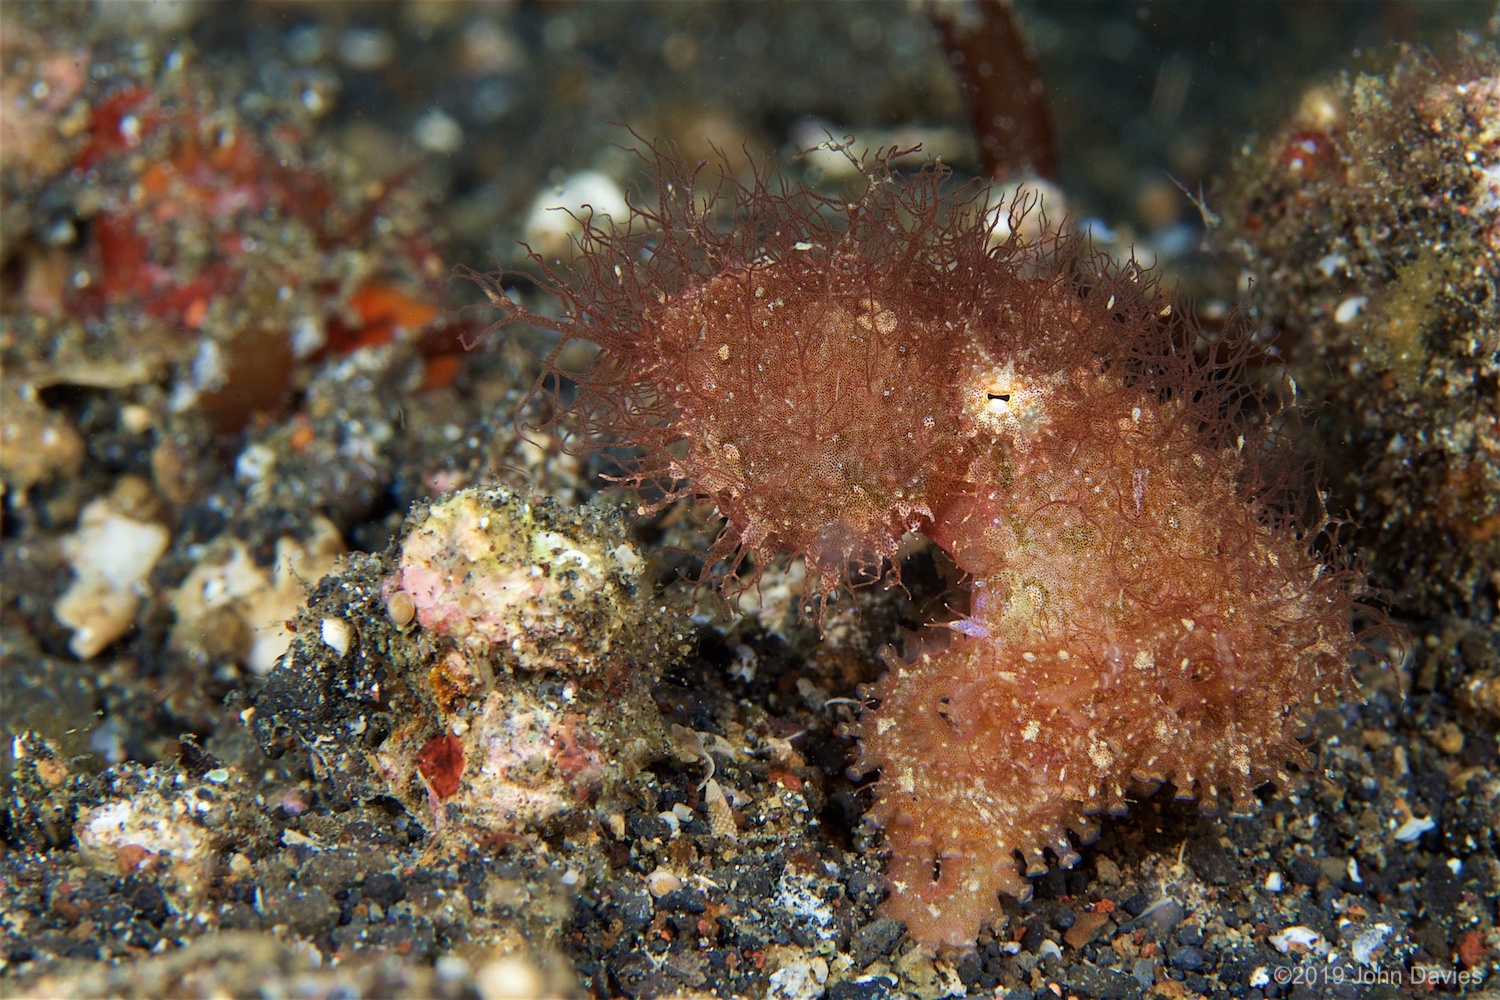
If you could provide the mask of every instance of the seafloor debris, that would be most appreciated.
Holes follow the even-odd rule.
[[[53,611],[59,621],[74,631],[69,647],[81,660],[94,657],[132,628],[145,590],[145,582],[170,542],[169,530],[154,521],[137,519],[120,510],[117,501],[102,499],[91,502],[81,513],[76,531],[63,544],[75,576],[68,590],[61,595]]]
[[[1349,74],[1309,89],[1288,124],[1253,145],[1230,189],[1219,240],[1244,267],[1251,288],[1250,307],[1283,345],[1301,394],[1319,423],[1319,455],[1328,470],[1336,507],[1355,521],[1376,582],[1394,592],[1396,609],[1420,614],[1457,612],[1492,618],[1500,607],[1500,74],[1493,41],[1471,41],[1444,57],[1408,50],[1387,75]]]
[[[418,508],[401,543],[398,574],[390,581],[388,601],[400,590],[412,601],[418,625],[434,634],[452,639],[459,650],[490,662],[490,670],[516,665],[523,668],[587,672],[602,667],[612,654],[630,656],[630,645],[643,620],[655,613],[642,589],[643,558],[617,535],[602,534],[590,521],[573,519],[556,508],[504,490],[469,489]]]
[[[273,565],[259,566],[242,540],[221,540],[209,544],[198,563],[177,588],[171,599],[176,618],[172,632],[173,647],[195,658],[222,666],[227,661],[244,665],[256,674],[265,675],[289,646],[291,635],[284,624],[296,616],[306,597],[306,588],[332,570],[344,546],[336,528],[325,519],[316,519],[305,542],[288,535],[276,540]]]
[[[331,731],[353,732],[369,747],[363,755],[335,747],[318,751],[351,796],[392,795],[442,830],[504,841],[589,824],[593,805],[625,793],[622,782],[664,751],[661,724],[647,693],[652,676],[684,652],[678,616],[655,598],[641,558],[621,533],[618,521],[601,511],[568,512],[551,501],[499,488],[465,490],[415,509],[390,558],[352,560],[326,578],[296,623],[295,637],[257,705],[256,727],[269,748],[322,746]],[[413,615],[392,614],[409,601]]]

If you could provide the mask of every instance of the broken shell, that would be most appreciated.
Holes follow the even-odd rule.
[[[403,590],[393,590],[386,600],[386,606],[389,617],[398,629],[405,629],[414,621],[416,614],[415,603],[410,594]]]
[[[648,892],[655,898],[660,898],[670,892],[679,890],[684,886],[681,878],[671,872],[658,868],[649,874],[646,880]]]

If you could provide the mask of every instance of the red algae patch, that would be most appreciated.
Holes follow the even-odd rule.
[[[608,733],[594,730],[598,722],[570,709],[568,702],[519,687],[493,691],[470,709],[456,715],[460,724],[422,744],[415,754],[381,753],[380,764],[395,786],[408,787],[414,780],[422,786],[440,827],[451,821],[475,834],[513,836],[544,832],[579,821],[578,810],[600,792],[619,764],[606,758],[602,749]]]
[[[465,761],[462,745],[454,736],[445,734],[429,740],[418,752],[416,758],[418,770],[427,781],[432,792],[438,799],[451,798],[459,789]]]

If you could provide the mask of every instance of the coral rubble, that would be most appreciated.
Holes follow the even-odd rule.
[[[1337,503],[1358,525],[1376,583],[1393,591],[1398,609],[1420,614],[1457,613],[1492,619],[1500,601],[1500,74],[1492,43],[1470,42],[1448,57],[1406,51],[1387,75],[1356,74],[1310,88],[1291,121],[1249,149],[1228,192],[1220,243],[1252,279],[1250,308],[1279,336],[1305,398],[1316,406]]]

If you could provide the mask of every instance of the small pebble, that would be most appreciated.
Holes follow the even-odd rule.
[[[1072,948],[1079,949],[1095,939],[1105,927],[1109,925],[1109,915],[1097,911],[1078,914],[1075,920],[1070,922],[1064,934],[1064,940]]]
[[[386,908],[404,899],[406,895],[405,888],[399,877],[391,873],[377,873],[366,878],[362,886],[362,894],[365,899]]]
[[[1159,901],[1142,912],[1138,918],[1138,923],[1154,935],[1163,936],[1179,924],[1187,914],[1186,908],[1175,900],[1168,898]]]
[[[152,429],[155,422],[155,416],[149,408],[135,403],[121,407],[119,420],[122,430],[131,434],[143,434]]]
[[[697,915],[706,912],[706,903],[701,894],[694,890],[678,889],[667,893],[659,898],[658,904],[661,909],[672,911]]]
[[[1194,946],[1182,946],[1172,949],[1169,958],[1169,966],[1189,972],[1196,972],[1201,971],[1209,967],[1211,963],[1207,955],[1201,948]]]
[[[522,958],[512,956],[487,964],[478,971],[475,978],[479,996],[485,1000],[520,1000],[545,995],[545,981],[539,969],[532,963]]]
[[[1450,721],[1442,723],[1433,732],[1430,737],[1432,744],[1443,753],[1452,756],[1459,754],[1464,748],[1465,738],[1462,730],[1458,725]]]
[[[558,186],[541,191],[533,202],[524,226],[525,242],[543,256],[563,256],[573,252],[574,241],[582,237],[584,223],[591,222],[595,227],[607,228],[611,219],[626,220],[629,216],[629,207],[623,190],[611,177],[598,171],[584,170],[569,176]]]
[[[1303,858],[1297,858],[1290,863],[1290,874],[1295,883],[1311,886],[1315,886],[1319,883],[1322,873],[1317,865]]]
[[[428,152],[447,155],[458,152],[464,141],[463,129],[456,120],[440,109],[434,107],[420,117],[413,128],[413,137],[419,147]]]
[[[395,55],[395,42],[389,33],[381,29],[363,28],[350,28],[339,37],[337,50],[340,59],[351,68],[364,71],[373,71],[386,66]]]

